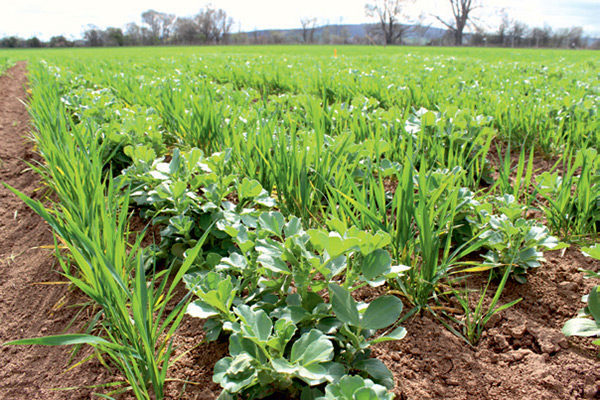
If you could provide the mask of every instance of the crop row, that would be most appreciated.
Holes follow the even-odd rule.
[[[597,113],[600,94],[597,75],[600,67],[594,58],[567,63],[561,58],[553,67],[543,63],[503,62],[436,56],[409,55],[395,57],[341,58],[332,59],[293,57],[275,59],[271,57],[239,57],[211,56],[148,60],[128,66],[128,61],[97,61],[92,67],[86,63],[65,64],[61,76],[68,80],[71,73],[82,80],[93,70],[92,83],[115,90],[119,96],[133,104],[144,104],[154,108],[164,100],[165,90],[180,89],[180,95],[170,94],[173,99],[183,98],[187,111],[193,111],[186,100],[190,94],[204,99],[210,92],[216,94],[208,99],[223,100],[227,104],[248,103],[263,99],[309,95],[330,105],[340,104],[360,109],[379,110],[386,115],[374,115],[376,119],[405,121],[411,109],[443,110],[454,107],[491,118],[491,125],[505,139],[511,138],[519,143],[530,142],[549,155],[562,153],[566,144],[597,146],[599,126]],[[338,132],[348,128],[341,116],[333,115]],[[226,110],[216,110],[218,115]]]
[[[8,69],[14,65],[14,63],[9,58],[5,57],[0,57],[0,75],[1,75]]]

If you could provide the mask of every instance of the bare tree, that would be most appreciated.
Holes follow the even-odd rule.
[[[142,13],[142,21],[145,26],[142,29],[146,36],[150,44],[166,43],[169,39],[173,31],[176,18],[177,17],[173,14],[164,13],[153,10],[148,10]]]
[[[511,44],[511,47],[515,47],[515,45],[520,46],[524,38],[527,34],[530,28],[524,23],[515,19],[512,23],[512,26],[509,32]]]
[[[199,27],[197,23],[193,18],[185,17],[178,17],[175,23],[174,34],[176,39],[179,43],[186,44],[191,44],[195,43],[198,39],[199,33]]]
[[[302,38],[304,43],[312,43],[314,40],[314,32],[316,28],[317,19],[314,17],[304,17],[301,19],[302,33]]]
[[[404,12],[407,5],[414,2],[414,0],[375,0],[365,5],[365,12],[368,17],[379,18],[379,33],[381,33],[385,44],[392,45],[397,43],[401,44],[404,35],[413,27],[409,25],[412,21],[409,20],[409,16]],[[400,21],[402,19],[409,23],[402,24]]]
[[[510,19],[506,9],[503,9],[501,13],[501,22],[498,28],[497,38],[496,41],[500,46],[504,46],[506,43],[509,27],[510,29]]]
[[[125,44],[134,46],[141,45],[143,41],[142,29],[136,23],[132,22],[126,25],[125,30]]]
[[[213,36],[217,44],[221,43],[221,41],[226,42],[230,33],[233,23],[233,19],[227,16],[227,13],[223,9],[219,9],[214,13],[213,18]]]
[[[216,11],[209,6],[207,9],[202,9],[195,17],[196,22],[198,26],[200,38],[201,38],[202,42],[207,43],[212,40],[213,28],[213,14]]]
[[[159,19],[161,27],[160,32],[160,39],[163,43],[167,42],[170,38],[173,30],[176,17],[174,14],[160,13],[159,15]]]
[[[226,41],[233,24],[233,19],[227,16],[226,12],[222,9],[215,9],[209,4],[206,9],[202,9],[195,17],[195,20],[198,25],[201,38],[205,44],[212,42],[219,44],[222,40]]]
[[[95,47],[102,46],[104,43],[102,30],[98,27],[90,24],[87,28],[83,33],[83,39],[87,42],[89,46]]]
[[[568,40],[567,47],[573,48],[577,48],[582,47],[583,29],[582,27],[573,27],[569,29],[568,36]]]
[[[151,44],[156,44],[160,41],[161,25],[162,25],[161,20],[160,13],[154,10],[147,10],[141,14],[142,22],[148,26],[146,32],[148,33]]]
[[[501,10],[501,20],[495,39],[496,44],[503,46],[507,46],[514,47],[523,45],[525,41],[525,38],[529,32],[529,27],[524,23],[510,17],[506,9]]]
[[[546,25],[542,28],[536,27],[532,30],[531,35],[533,44],[537,47],[549,47],[553,32],[552,28],[548,25]]]
[[[434,17],[450,29],[454,36],[455,41],[455,45],[460,46],[463,42],[463,35],[464,29],[472,17],[471,15],[472,11],[478,7],[474,0],[449,0],[450,4],[451,4],[454,20],[453,22],[448,22],[438,16]]]

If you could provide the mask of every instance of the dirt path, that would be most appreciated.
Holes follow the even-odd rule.
[[[62,333],[78,310],[74,308],[58,307],[63,303],[72,304],[78,300],[65,284],[42,284],[62,280],[50,251],[39,247],[53,243],[51,230],[43,220],[2,185],[0,189],[0,343],[15,339]],[[68,363],[68,349],[63,347],[50,348],[39,346],[0,346],[0,399],[81,399],[91,397],[88,390],[63,392],[49,391],[53,388],[90,385],[109,380],[104,370],[92,363],[62,375]],[[0,182],[4,182],[33,197],[39,196],[41,184],[38,176],[28,168],[27,162],[35,162],[37,156],[31,150],[32,144],[25,139],[30,131],[28,112],[21,101],[26,99],[26,64],[21,62],[0,77]]]

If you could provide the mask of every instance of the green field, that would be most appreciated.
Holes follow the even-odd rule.
[[[465,48],[252,46],[245,47],[80,49],[0,52],[0,61],[28,59],[34,142],[45,163],[35,166],[56,200],[51,205],[22,198],[48,221],[69,251],[59,253],[63,272],[101,308],[86,334],[32,340],[19,343],[92,344],[116,366],[137,398],[161,398],[172,352],[171,341],[185,313],[204,319],[207,340],[229,340],[229,356],[216,363],[214,379],[224,388],[221,398],[257,398],[274,392],[301,399],[392,398],[393,376],[382,362],[370,356],[373,343],[404,338],[403,321],[418,313],[435,312],[446,327],[475,347],[491,315],[520,301],[501,304],[498,299],[509,279],[526,285],[528,272],[541,266],[544,251],[572,246],[592,246],[600,226],[600,58],[597,52]],[[600,301],[594,288],[585,314],[565,327],[566,335],[600,333]],[[469,300],[463,285],[475,273],[494,283],[478,292],[484,302]],[[142,234],[129,230],[131,219],[141,219],[160,233],[152,245],[142,246]],[[385,288],[384,294],[366,304],[352,298],[368,287]],[[189,291],[173,309],[166,306],[183,282]],[[454,298],[465,313],[460,319],[443,311]],[[584,247],[585,252],[600,259],[598,247]]]

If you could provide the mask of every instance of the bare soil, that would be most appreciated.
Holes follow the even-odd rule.
[[[583,256],[578,249],[572,247],[564,252],[550,252],[546,254],[548,262],[528,276],[528,283],[521,285],[511,280],[502,296],[502,303],[523,297],[521,302],[492,319],[478,346],[473,348],[451,333],[430,314],[419,315],[404,323],[409,333],[404,340],[377,345],[374,352],[394,373],[396,384],[394,391],[399,399],[519,399],[523,400],[600,398],[600,372],[596,349],[587,339],[567,339],[560,332],[562,325],[582,307],[581,298],[595,284],[583,278],[580,268],[599,270],[600,264]],[[68,326],[81,308],[75,306],[85,301],[61,276],[50,250],[41,247],[53,244],[52,233],[47,225],[3,185],[0,192],[0,341],[77,331],[85,323],[87,312],[81,314],[74,325]],[[70,349],[60,347],[22,346],[0,346],[0,399],[84,399],[93,397],[93,388],[57,392],[51,389],[97,385],[120,379],[94,360],[68,371]],[[35,163],[38,159],[26,137],[31,129],[26,108],[21,102],[26,100],[26,64],[20,63],[0,78],[0,180],[35,198],[39,199],[42,185],[38,176],[28,169],[27,163]],[[199,399],[215,399],[220,388],[211,381],[214,363],[227,353],[227,343],[202,343],[202,321],[186,317],[176,339],[178,362],[169,373],[168,398]],[[361,298],[368,299],[385,288],[362,293]]]
[[[1,184],[0,194],[0,344],[15,339],[63,333],[80,309],[68,306],[85,301],[73,292],[60,274],[51,250],[43,246],[53,247],[52,233],[48,225],[9,190]],[[91,362],[67,372],[70,349],[63,347],[21,346],[1,346],[0,354],[0,399],[80,399],[91,398],[91,391],[86,389],[65,392],[51,390],[58,388],[88,386],[111,381],[110,373],[96,362]],[[40,159],[32,150],[33,144],[27,138],[31,130],[28,113],[23,103],[27,97],[26,63],[19,63],[0,77],[0,180],[35,199],[39,199],[44,191],[39,176],[30,169],[29,164],[34,164]],[[79,323],[70,328],[70,333],[75,330]]]

